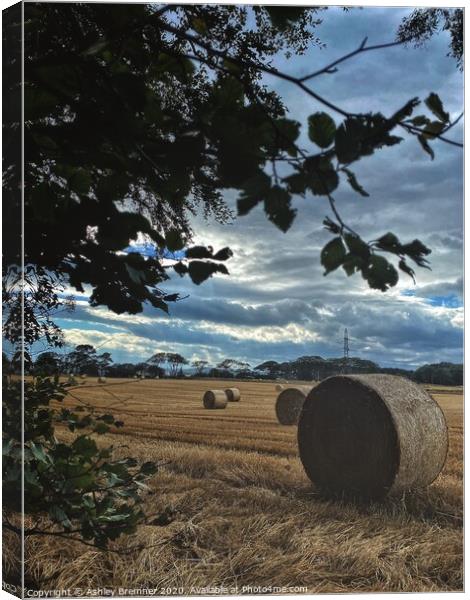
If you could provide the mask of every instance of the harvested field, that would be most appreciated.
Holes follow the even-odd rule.
[[[154,516],[170,508],[171,521],[166,526],[142,525],[136,534],[111,543],[112,550],[126,550],[141,542],[148,548],[128,555],[99,551],[81,544],[54,538],[32,538],[26,549],[29,587],[45,589],[84,588],[154,588],[184,594],[198,593],[201,588],[224,587],[231,593],[251,593],[244,586],[255,588],[290,587],[290,591],[314,593],[349,592],[462,591],[462,461],[463,443],[462,396],[451,389],[434,395],[447,417],[450,445],[444,471],[430,487],[377,503],[356,504],[321,499],[305,474],[297,455],[296,428],[278,425],[274,407],[277,394],[273,382],[236,382],[244,402],[229,403],[224,411],[206,411],[200,397],[210,387],[224,389],[234,385],[234,381],[162,380],[108,380],[109,385],[85,384],[73,392],[83,400],[104,408],[113,404],[113,414],[125,421],[125,427],[100,439],[106,442],[129,447],[118,452],[132,455],[142,461],[153,460],[166,463],[152,480],[155,492],[146,499],[146,511]],[[14,539],[7,534],[7,543],[12,544]],[[72,435],[63,430],[64,439]],[[69,398],[71,407],[78,402]]]

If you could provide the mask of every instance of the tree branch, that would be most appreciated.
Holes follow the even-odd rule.
[[[370,46],[366,46],[367,40],[366,36],[360,46],[355,50],[345,55],[326,66],[306,76],[299,78],[299,81],[304,82],[325,73],[331,74],[337,72],[336,65],[346,61],[355,56],[364,52],[398,46],[405,44],[407,40],[398,41]]]

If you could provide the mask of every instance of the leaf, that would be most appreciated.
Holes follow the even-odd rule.
[[[213,257],[214,260],[221,261],[225,261],[229,259],[233,256],[233,254],[232,250],[228,247],[224,247],[216,253]]]
[[[338,268],[343,262],[346,255],[346,251],[341,237],[336,237],[325,245],[321,252],[321,263],[325,268],[325,275]]]
[[[410,121],[413,125],[418,127],[426,125],[430,122],[429,118],[423,115],[419,115],[415,117]]]
[[[269,192],[271,185],[271,178],[263,172],[261,171],[244,182],[242,186],[243,189],[240,196],[237,201],[238,215],[242,216],[247,214],[255,206],[264,199],[265,195]]]
[[[428,124],[422,131],[422,135],[427,139],[435,139],[442,131],[445,127],[444,123],[437,121],[433,121]]]
[[[347,254],[345,258],[344,262],[342,266],[347,275],[350,276],[354,274],[354,272],[364,269],[364,260],[357,256],[351,254]]]
[[[414,278],[415,273],[413,269],[407,264],[405,260],[401,259],[398,264],[399,268],[410,276],[413,280],[414,283],[415,281],[415,276]]]
[[[330,160],[326,157],[316,157],[312,158],[309,158],[304,161],[304,168],[306,175],[309,189],[316,195],[327,195],[333,192],[337,187],[339,183],[339,178],[337,173],[333,167]]]
[[[409,101],[391,117],[391,120],[395,122],[400,122],[406,117],[410,117],[414,109],[420,102],[419,98],[415,97]]]
[[[52,520],[61,525],[66,529],[71,528],[72,525],[66,513],[59,507],[54,504],[50,506],[48,513]]]
[[[402,251],[402,247],[396,235],[390,232],[389,232],[378,238],[376,246],[385,251],[392,252],[398,255]]]
[[[274,186],[268,193],[264,202],[264,208],[269,220],[275,224],[280,229],[285,232],[289,229],[296,215],[296,210],[291,208],[291,197],[288,191],[278,186]]]
[[[44,450],[43,446],[41,444],[37,444],[31,441],[29,445],[32,453],[35,458],[40,462],[45,463],[49,463],[50,461]]]
[[[97,446],[95,441],[89,437],[83,435],[75,439],[72,445],[73,450],[84,457],[89,458],[93,456],[97,453]]]
[[[372,255],[367,269],[363,270],[363,275],[371,288],[380,290],[384,292],[388,290],[391,287],[395,286],[398,281],[398,273],[392,264],[387,261],[384,257],[376,255]]]
[[[445,113],[442,102],[439,96],[435,93],[430,93],[430,95],[425,99],[425,103],[428,107],[438,119],[444,123],[449,123],[449,115],[446,111]]]
[[[347,246],[351,254],[366,260],[369,260],[370,254],[370,248],[368,244],[362,240],[359,236],[347,233],[346,233],[344,237]]]
[[[333,233],[336,234],[340,233],[341,229],[337,224],[328,217],[326,217],[323,221],[324,228]]]
[[[345,167],[344,167],[340,169],[345,173],[346,173],[348,182],[354,190],[364,197],[369,197],[369,193],[367,193],[364,189],[358,182],[354,173]]]
[[[181,233],[176,229],[170,229],[165,235],[165,242],[167,249],[172,252],[180,250],[184,248],[184,242],[182,238]]]
[[[299,173],[295,173],[284,178],[283,180],[287,185],[290,192],[294,194],[304,194],[307,187],[308,181],[307,177],[305,173]]]
[[[338,160],[340,163],[347,164],[359,158],[361,153],[361,140],[363,129],[359,120],[354,118],[348,118],[337,128],[335,136],[335,149]]]
[[[211,250],[204,246],[193,246],[195,247],[188,248],[186,252],[186,257],[190,259],[195,259],[212,258],[213,254]]]
[[[217,272],[228,274],[228,271],[225,265],[211,262],[200,261],[198,260],[194,260],[190,262],[188,269],[191,279],[197,286]]]
[[[326,148],[333,143],[336,131],[336,125],[333,119],[325,112],[318,112],[308,117],[308,134],[311,141],[321,148]]]
[[[434,160],[435,155],[433,150],[429,144],[426,138],[422,135],[418,135],[417,137],[423,149],[430,155],[432,160]]]
[[[291,119],[281,118],[275,121],[275,141],[278,148],[274,148],[275,152],[278,149],[285,150],[292,156],[297,156],[297,149],[295,143],[300,133],[300,123]]]

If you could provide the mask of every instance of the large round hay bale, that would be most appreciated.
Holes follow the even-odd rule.
[[[227,404],[227,396],[223,390],[209,390],[204,393],[203,402],[204,408],[209,409],[224,409]]]
[[[282,389],[277,398],[275,407],[276,415],[280,424],[285,425],[293,425],[297,424],[305,399],[308,394],[311,390],[313,386],[290,386]]]
[[[100,376],[98,379],[98,383],[106,383],[106,377]]]
[[[307,474],[317,487],[327,493],[375,499],[411,488],[423,487],[433,482],[440,472],[446,459],[448,443],[447,427],[442,410],[426,391],[406,378],[389,375],[371,374],[367,375],[341,375],[328,378],[312,389],[306,399],[299,419],[298,436],[300,458]]]
[[[275,388],[277,392],[281,392],[284,388],[285,387],[281,384],[276,384]]]
[[[236,402],[240,401],[240,390],[237,388],[228,388],[224,390],[227,398],[227,401],[232,402]]]

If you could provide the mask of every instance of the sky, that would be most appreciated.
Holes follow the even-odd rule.
[[[432,142],[436,155],[434,162],[422,151],[416,139],[407,136],[401,144],[381,150],[354,165],[354,172],[371,197],[363,198],[342,183],[334,195],[344,220],[367,239],[371,240],[391,230],[404,242],[419,238],[432,249],[430,270],[416,268],[416,285],[404,273],[398,285],[386,293],[369,289],[360,275],[348,278],[341,268],[324,278],[319,251],[332,236],[321,227],[323,218],[330,214],[325,198],[310,195],[296,200],[297,216],[291,229],[284,234],[268,221],[260,207],[224,226],[197,216],[192,221],[196,242],[217,249],[229,245],[235,256],[226,263],[231,275],[217,275],[199,286],[175,274],[164,290],[190,296],[170,306],[170,317],[148,306],[141,315],[116,315],[102,307],[90,308],[85,295],[76,295],[76,310],[56,320],[65,332],[68,350],[78,343],[91,343],[103,351],[111,352],[115,362],[139,362],[160,351],[178,352],[190,360],[203,359],[214,365],[225,358],[235,358],[256,365],[266,360],[287,361],[303,355],[342,356],[344,327],[350,334],[350,354],[387,366],[413,369],[427,362],[462,362],[463,324],[462,284],[463,262],[463,150],[438,141]],[[442,33],[422,48],[398,47],[364,53],[339,66],[338,72],[317,77],[312,85],[316,92],[351,112],[376,111],[391,114],[413,97],[426,98],[431,91],[439,94],[452,119],[459,115],[463,106],[463,77],[452,58],[447,57],[448,36]],[[315,30],[327,48],[312,47],[303,57],[277,58],[275,66],[294,75],[302,76],[357,48],[366,35],[370,45],[393,41],[399,22],[411,9],[372,7],[345,12],[331,7],[321,15],[324,22]],[[265,81],[281,95],[291,117],[305,125],[308,115],[325,108],[287,82],[267,77]],[[463,140],[463,119],[448,135],[457,141]],[[237,193],[228,191],[224,196],[231,209],[236,207]]]

